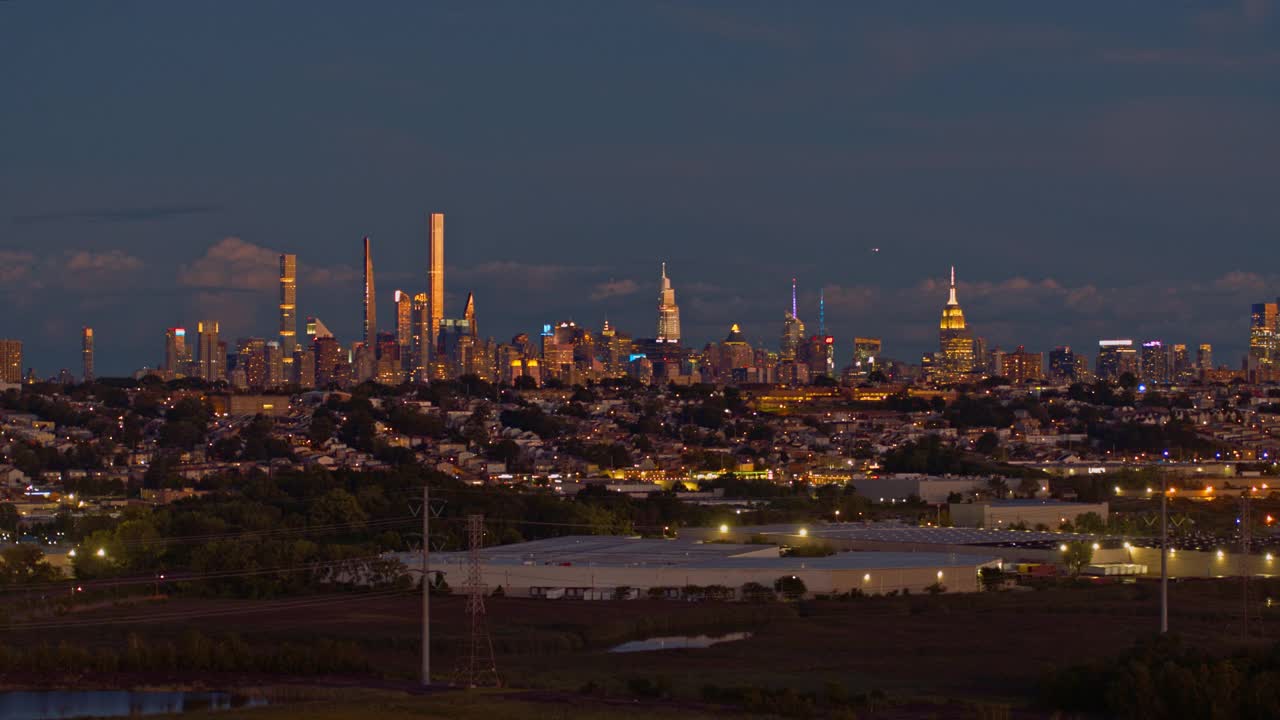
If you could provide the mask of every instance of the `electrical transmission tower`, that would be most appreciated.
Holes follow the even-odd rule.
[[[1240,494],[1241,505],[1240,530],[1242,547],[1241,558],[1241,575],[1243,602],[1241,625],[1242,637],[1246,639],[1250,636],[1251,632],[1257,632],[1261,627],[1251,627],[1251,622],[1256,619],[1261,626],[1261,619],[1252,602],[1252,575],[1253,571],[1252,538],[1251,493],[1246,490]]]
[[[467,523],[469,540],[469,557],[467,578],[464,587],[467,596],[466,609],[470,626],[469,645],[466,653],[461,657],[457,674],[458,683],[466,687],[502,686],[496,668],[491,637],[488,631],[485,613],[484,598],[486,587],[483,582],[480,551],[483,545],[484,515],[468,515]]]

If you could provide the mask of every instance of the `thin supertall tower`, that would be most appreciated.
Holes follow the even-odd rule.
[[[444,317],[445,292],[444,285],[445,276],[444,253],[444,213],[429,213],[428,297],[429,336],[423,344],[429,350],[429,356],[434,354],[439,337],[440,326]]]
[[[279,259],[280,269],[280,294],[279,303],[280,319],[279,334],[284,376],[292,383],[294,379],[293,362],[297,344],[296,332],[297,328],[296,317],[296,254],[281,254]]]
[[[92,327],[85,326],[82,330],[82,350],[83,378],[84,382],[91,382],[95,379],[94,360],[94,332]]]
[[[364,306],[363,339],[365,346],[369,348],[376,347],[377,337],[376,308],[375,282],[370,240],[366,235],[363,240],[364,252]]]

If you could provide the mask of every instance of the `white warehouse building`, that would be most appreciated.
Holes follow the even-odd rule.
[[[568,536],[486,548],[479,552],[484,585],[492,589],[501,586],[506,595],[597,599],[614,598],[620,588],[636,597],[655,588],[669,588],[677,596],[681,587],[727,586],[736,598],[745,584],[754,583],[771,588],[780,577],[794,576],[804,582],[808,595],[858,591],[873,595],[899,591],[921,592],[938,582],[949,592],[970,592],[979,590],[979,573],[984,566],[999,567],[999,558],[959,554],[914,552],[841,552],[821,558],[781,557],[778,546],[610,536]],[[442,573],[451,586],[458,587],[466,581],[468,552],[431,553],[429,570]],[[413,552],[391,554],[416,575],[420,573],[421,556]]]

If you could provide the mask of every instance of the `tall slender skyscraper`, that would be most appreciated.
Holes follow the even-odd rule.
[[[218,348],[221,344],[219,338],[219,325],[217,321],[204,320],[198,323],[197,328],[199,341],[198,346],[197,376],[209,382],[213,382],[224,379],[225,361],[225,350]]]
[[[427,346],[430,326],[428,297],[426,293],[418,293],[413,297],[411,327],[412,340],[410,369],[412,373],[414,381],[419,381],[424,377],[430,352]]]
[[[283,376],[291,381],[293,376],[293,364],[294,354],[297,348],[296,333],[297,328],[296,317],[296,254],[280,254],[280,325],[279,329],[282,370]]]
[[[681,336],[679,309],[675,299],[675,292],[666,273],[664,261],[662,265],[660,284],[660,292],[658,314],[657,340],[660,342],[679,343]]]
[[[365,346],[371,348],[375,347],[377,339],[376,303],[374,273],[369,236],[365,236],[363,240],[364,250],[364,311],[363,334]]]
[[[84,382],[89,382],[93,381],[95,377],[94,364],[94,333],[93,328],[87,326],[82,329],[82,355],[83,377]]]
[[[444,213],[430,213],[429,217],[428,302],[429,327],[430,333],[423,345],[429,349],[429,353],[434,353],[439,334],[440,325],[444,317],[445,293],[444,283],[445,277],[444,252]]]
[[[397,343],[400,347],[401,357],[407,360],[410,356],[413,343],[412,318],[412,311],[413,301],[410,295],[400,290],[395,290],[393,295],[396,314],[396,335]]]
[[[780,352],[779,357],[782,362],[793,362],[797,359],[800,347],[804,340],[805,327],[798,317],[798,309],[796,285],[796,279],[793,277],[792,290],[792,302],[790,310],[785,314],[783,328],[780,341]]]

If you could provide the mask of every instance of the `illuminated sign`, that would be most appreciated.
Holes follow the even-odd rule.
[[[1099,347],[1132,347],[1133,343],[1132,339],[1118,339],[1116,340],[1099,340]]]
[[[1107,472],[1107,468],[1103,467],[1090,467],[1086,470],[1088,474],[1104,474]]]

